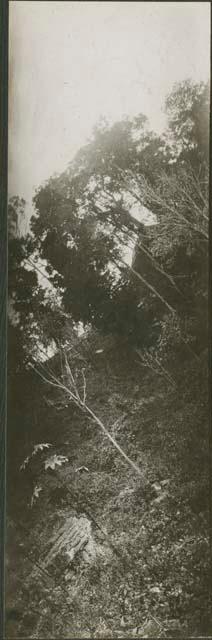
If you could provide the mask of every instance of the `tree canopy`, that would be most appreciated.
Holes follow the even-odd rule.
[[[104,331],[130,334],[136,342],[149,341],[158,335],[154,328],[156,315],[160,320],[167,311],[183,312],[198,306],[200,296],[205,297],[205,262],[208,232],[207,194],[208,182],[207,165],[208,87],[202,83],[194,85],[189,80],[176,86],[166,100],[168,127],[166,133],[159,137],[149,129],[146,117],[142,114],[132,119],[128,118],[111,126],[104,121],[95,128],[92,139],[78,152],[66,171],[52,178],[39,188],[34,198],[35,213],[31,223],[34,245],[41,258],[47,261],[47,271],[50,280],[55,287],[60,289],[64,310],[70,314],[74,321],[92,325]]]

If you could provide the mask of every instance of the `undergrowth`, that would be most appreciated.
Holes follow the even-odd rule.
[[[177,391],[167,385],[166,391],[158,378],[132,367],[117,383],[110,376],[106,377],[104,368],[93,369],[90,384],[95,407],[109,426],[117,420],[117,414],[122,417],[117,424],[116,438],[120,444],[142,469],[149,484],[155,488],[156,494],[146,494],[139,478],[125,464],[113,447],[93,425],[89,425],[80,413],[71,414],[67,409],[60,418],[60,434],[56,425],[43,431],[46,441],[52,445],[51,456],[63,456],[65,464],[53,468],[39,464],[37,454],[34,476],[31,480],[16,470],[16,482],[10,490],[8,513],[8,533],[7,638],[134,637],[192,637],[211,634],[209,560],[208,416],[207,398],[204,371],[196,370],[188,386],[189,372],[185,370],[179,379]],[[91,517],[94,534],[105,540],[111,552],[104,559],[87,566],[79,560],[71,565],[68,580],[66,574],[66,559],[62,558],[45,575],[40,569],[40,558],[52,533],[64,518],[72,514],[77,515],[88,513]],[[42,484],[42,490],[34,504],[28,507],[34,481]],[[51,452],[40,452],[47,457]],[[198,396],[194,394],[198,386]]]

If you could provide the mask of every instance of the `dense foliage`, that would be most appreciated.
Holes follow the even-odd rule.
[[[9,354],[8,358],[9,438],[9,508],[12,528],[17,528],[17,537],[24,540],[25,563],[20,559],[19,579],[29,591],[29,620],[21,613],[19,622],[11,623],[11,638],[17,632],[26,635],[27,625],[34,637],[55,637],[74,632],[75,637],[166,637],[208,633],[210,628],[208,596],[208,408],[207,385],[208,213],[208,121],[209,87],[187,81],[174,87],[166,102],[168,125],[162,137],[151,131],[144,114],[109,126],[104,120],[96,127],[89,143],[80,149],[64,173],[52,177],[38,189],[33,200],[35,210],[28,235],[23,230],[25,202],[13,197],[9,204]],[[95,521],[106,524],[109,539],[121,555],[87,569],[78,563],[71,573],[71,602],[61,573],[53,577],[56,582],[50,603],[36,573],[32,574],[29,557],[33,547],[35,568],[39,553],[38,542],[43,550],[52,524],[63,514],[65,518],[71,509],[76,513],[92,513]],[[38,443],[52,443],[54,460],[67,461],[57,473],[54,467],[45,475],[39,466],[39,457],[33,458],[32,471],[20,474],[19,467]],[[30,496],[41,481],[43,490],[29,517],[25,515]],[[26,591],[22,583],[20,594],[15,594],[16,608],[20,609],[20,598],[26,602]],[[34,614],[35,601],[47,611]],[[87,472],[76,477],[74,470],[85,466]],[[136,465],[142,469],[142,480],[134,473]],[[54,628],[49,627],[52,616]]]

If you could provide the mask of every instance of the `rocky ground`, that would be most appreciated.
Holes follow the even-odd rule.
[[[124,461],[96,426],[78,413],[72,415],[68,409],[51,431],[42,429],[36,442],[50,442],[53,448],[40,451],[36,457],[36,486],[41,488],[31,505],[32,489],[27,472],[16,471],[8,484],[7,567],[6,603],[7,607],[6,638],[38,638],[195,637],[212,635],[209,596],[208,492],[207,463],[207,402],[200,390],[198,401],[194,403],[194,375],[192,389],[184,384],[176,391],[151,373],[132,368],[119,375],[113,368],[113,374],[97,367],[90,378],[89,402],[130,457],[141,469],[145,479],[145,484]],[[45,462],[50,454],[62,462],[45,469]]]

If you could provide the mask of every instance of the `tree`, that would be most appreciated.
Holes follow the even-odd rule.
[[[46,185],[39,189],[34,199],[36,214],[32,221],[32,228],[41,257],[47,260],[49,276],[54,285],[63,288],[62,298],[65,309],[70,312],[74,320],[92,324],[103,330],[136,334],[139,326],[143,335],[142,324],[148,326],[148,313],[137,308],[139,301],[135,277],[133,282],[125,258],[129,250],[133,251],[137,236],[143,227],[142,222],[133,217],[130,212],[134,204],[142,211],[142,205],[125,180],[125,171],[131,171],[135,174],[142,170],[147,176],[157,168],[162,161],[167,162],[162,140],[149,131],[144,116],[139,116],[131,121],[127,119],[110,127],[105,125],[95,128],[92,141],[80,150],[66,172],[60,176],[50,179]]]
[[[8,233],[9,239],[18,237],[23,234],[20,232],[23,231],[24,222],[25,218],[25,213],[26,201],[18,196],[13,196],[9,198],[8,207]]]
[[[64,321],[55,299],[51,299],[50,292],[42,286],[39,268],[35,260],[32,238],[29,234],[24,234],[25,204],[23,199],[14,197],[9,200],[8,207],[8,321],[7,329],[8,341],[7,361],[8,383],[7,387],[8,405],[8,438],[9,458],[13,468],[17,463],[17,447],[22,447],[25,438],[30,438],[37,423],[35,416],[42,402],[38,388],[37,378],[28,365],[41,357],[42,350],[51,345],[52,341],[56,336],[60,337]]]
[[[31,251],[30,240],[29,236],[22,235],[21,230],[21,223],[23,223],[26,202],[22,199],[15,196],[9,199],[8,208],[8,253],[9,257],[8,266],[8,320],[9,342],[9,364],[10,362],[10,353],[13,360],[13,356],[10,349],[10,336],[13,347],[12,352],[14,352],[15,345],[14,341],[17,340],[16,356],[14,360],[14,367],[23,367],[24,359],[24,352],[27,347],[27,336],[30,332],[30,320],[32,313],[35,294],[38,290],[38,279],[36,273],[26,269],[26,261]],[[20,357],[17,356],[20,349]]]
[[[189,161],[197,170],[203,162],[208,164],[209,156],[209,126],[210,98],[209,83],[199,82],[201,83],[193,83],[190,79],[176,84],[166,100],[166,109],[169,125],[169,129],[174,147],[181,161],[184,160]]]
[[[74,321],[93,325],[104,331],[121,333],[134,341],[150,343],[158,337],[159,323],[167,313],[184,315],[188,306],[195,306],[196,289],[203,286],[197,279],[205,278],[205,268],[200,267],[207,243],[207,188],[208,180],[206,162],[200,174],[197,168],[203,153],[204,141],[197,124],[201,119],[201,110],[206,102],[206,88],[189,82],[174,88],[166,103],[169,116],[169,134],[160,138],[148,130],[147,121],[142,115],[131,120],[126,119],[110,127],[105,122],[95,129],[91,141],[80,150],[64,173],[51,179],[37,191],[34,202],[36,212],[31,227],[34,234],[35,246],[41,257],[47,261],[47,268],[51,282],[61,290],[61,297],[64,308],[72,317]],[[147,228],[145,219],[155,223]]]

